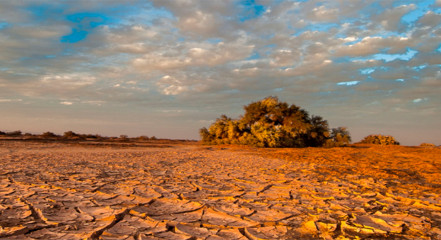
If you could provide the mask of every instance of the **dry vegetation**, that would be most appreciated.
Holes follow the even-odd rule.
[[[48,143],[24,141],[0,141],[0,238],[7,239],[253,239],[441,239],[441,148],[363,145],[343,148],[262,149],[243,147],[223,146],[209,147],[186,143],[176,144],[140,144],[131,146],[124,143],[99,145]]]

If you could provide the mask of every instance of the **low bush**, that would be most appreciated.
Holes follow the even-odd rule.
[[[397,145],[401,144],[397,141],[391,136],[386,136],[378,134],[376,135],[370,135],[365,137],[360,143],[367,144],[388,145]]]
[[[421,142],[420,147],[436,147],[436,145],[431,143],[422,143]]]

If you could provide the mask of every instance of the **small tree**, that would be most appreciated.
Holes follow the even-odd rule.
[[[121,141],[128,141],[129,140],[127,135],[120,135],[119,138]]]
[[[328,146],[335,146],[339,147],[340,146],[344,146],[350,143],[351,141],[350,133],[349,132],[346,127],[340,127],[336,128],[333,128],[331,131],[330,139],[328,140],[327,145]]]

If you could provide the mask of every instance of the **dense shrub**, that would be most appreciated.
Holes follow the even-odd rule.
[[[22,136],[22,132],[19,130],[15,131],[9,132],[6,133],[7,136],[16,137]]]
[[[139,135],[138,140],[142,141],[145,141],[149,140],[149,137],[144,135],[140,136]]]
[[[399,145],[399,142],[395,140],[392,136],[387,136],[381,135],[377,134],[379,135],[370,135],[365,137],[360,143],[370,144],[387,145]]]
[[[68,139],[79,138],[80,136],[80,135],[72,131],[66,131],[68,132],[64,132],[63,137],[64,138]]]
[[[421,142],[420,147],[436,147],[436,145],[431,143],[422,143]]]
[[[344,127],[337,127],[339,128],[334,128],[331,130],[330,139],[328,139],[325,145],[328,147],[339,147],[348,145],[351,141],[351,139],[349,131]]]
[[[327,121],[319,116],[310,116],[305,110],[301,109],[295,105],[290,105],[279,101],[277,97],[268,97],[260,101],[252,103],[244,107],[245,113],[240,119],[234,120],[224,115],[217,119],[208,129],[204,128],[200,129],[200,133],[203,143],[212,144],[233,144],[248,145],[260,147],[304,147],[311,146],[315,147],[322,146],[330,139],[330,134]]]
[[[47,138],[45,139],[50,138],[55,138],[59,137],[59,136],[51,132],[46,132],[42,134],[41,135],[42,138]]]

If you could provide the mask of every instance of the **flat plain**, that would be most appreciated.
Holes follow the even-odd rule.
[[[214,147],[195,144],[76,144],[17,141],[0,141],[0,239],[7,239],[441,239],[441,148],[432,148],[393,146],[357,146],[341,148],[262,149],[244,147],[224,146]]]

